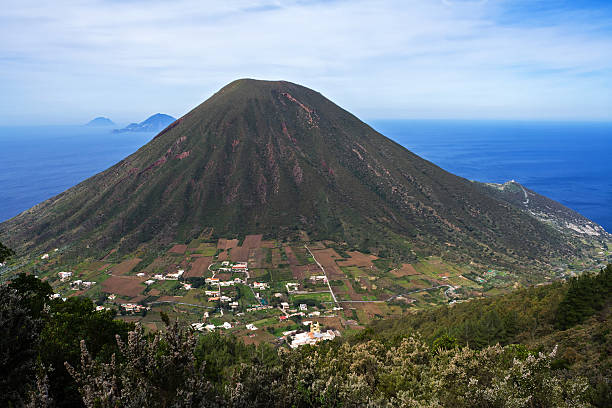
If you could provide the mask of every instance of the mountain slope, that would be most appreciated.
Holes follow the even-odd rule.
[[[19,251],[65,246],[76,248],[107,249],[118,246],[120,250],[132,250],[142,243],[162,244],[190,239],[211,226],[217,235],[259,233],[280,238],[292,237],[304,230],[312,238],[345,241],[364,250],[408,257],[418,254],[439,253],[462,261],[479,260],[501,264],[516,260],[542,259],[574,253],[575,249],[565,236],[505,202],[492,196],[470,181],[453,175],[422,159],[374,130],[315,91],[289,82],[239,80],[231,83],[163,131],[135,153],[103,172],[0,225],[0,238]]]
[[[481,183],[485,190],[493,196],[514,206],[533,216],[540,221],[547,223],[564,232],[583,236],[604,237],[609,237],[609,235],[602,227],[575,211],[557,202],[539,194],[531,190],[513,180],[503,184],[489,183]]]
[[[176,120],[174,117],[164,114],[158,113],[151,116],[144,121],[139,123],[132,123],[126,127],[121,129],[116,129],[113,131],[114,133],[135,132],[158,132],[162,130]]]

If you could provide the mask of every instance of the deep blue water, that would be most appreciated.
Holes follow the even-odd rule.
[[[531,189],[573,209],[601,225],[608,231],[612,231],[612,123],[492,121],[479,121],[387,120],[369,122],[375,129],[424,158],[453,173],[472,180],[501,183],[513,179]]]
[[[449,171],[469,179],[490,182],[504,182],[512,179],[577,211],[612,231],[612,123],[587,123],[480,121],[386,120],[368,122],[376,129],[419,155]],[[113,134],[108,130],[79,127],[0,127],[0,222],[7,219],[107,168],[136,150],[155,135],[135,133]]]
[[[45,127],[0,127],[0,222],[10,218],[27,209],[69,188],[111,166],[149,141],[155,135],[151,133],[128,133],[114,134],[108,129],[99,129],[80,126],[47,126]]]

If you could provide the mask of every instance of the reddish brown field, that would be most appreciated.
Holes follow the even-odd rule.
[[[355,251],[348,251],[350,258],[345,261],[338,261],[338,265],[343,266],[352,266],[372,268],[373,266],[372,261],[379,258],[373,255],[368,255]]]
[[[402,264],[401,268],[392,270],[390,273],[396,277],[400,277],[414,275],[420,275],[411,264],[403,263],[405,264]]]
[[[218,261],[226,261],[228,257],[228,252],[224,250],[223,251],[219,253],[217,257]]]
[[[229,240],[224,238],[220,238],[217,245],[217,249],[225,250],[237,247],[238,245],[238,240],[236,239]]]
[[[262,248],[259,248],[251,250],[251,257],[249,260],[249,269],[254,268],[263,268],[264,266],[265,258],[265,254],[263,249]]]
[[[258,234],[256,235],[248,235],[246,236],[242,246],[251,249],[256,248],[260,248],[261,246],[262,239],[263,235],[262,234]]]
[[[299,280],[306,279],[314,275],[321,275],[322,273],[321,269],[315,264],[307,264],[309,265],[289,266],[292,272],[293,278]]]
[[[102,283],[102,287],[104,292],[116,294],[129,297],[134,297],[139,295],[145,287],[140,283],[144,281],[143,278],[132,276],[111,276]]]
[[[345,276],[341,269],[336,265],[335,259],[341,258],[340,257],[333,248],[325,248],[327,249],[314,250],[312,252],[316,260],[322,265],[325,270],[328,279],[333,280],[345,278]]]
[[[233,262],[246,262],[248,261],[249,253],[249,248],[247,247],[242,246],[240,247],[236,247],[232,249],[230,253],[230,257]]]
[[[134,258],[121,262],[120,264],[116,265],[111,268],[110,273],[113,275],[125,275],[129,273],[141,260],[140,258]]]
[[[187,245],[179,244],[175,245],[167,252],[174,254],[184,254],[187,249]]]
[[[106,264],[102,265],[99,269],[98,267],[98,271],[102,271],[107,269],[107,268],[111,266],[111,264]]]
[[[191,269],[185,273],[185,277],[204,277],[207,272],[208,272],[208,268],[212,262],[212,257],[197,257],[191,265]]]

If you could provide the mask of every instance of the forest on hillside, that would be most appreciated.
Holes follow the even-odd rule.
[[[612,346],[610,321],[612,265],[595,274],[585,274],[565,282],[519,290],[509,294],[416,313],[397,320],[382,320],[356,335],[293,350],[270,345],[248,346],[234,338],[216,333],[201,335],[165,317],[166,331],[147,333],[141,326],[115,320],[113,311],[95,311],[95,305],[86,298],[50,299],[52,287],[31,275],[20,275],[0,288],[0,371],[4,373],[0,381],[0,405],[14,407],[311,407],[405,406],[412,407],[607,407],[611,400]]]

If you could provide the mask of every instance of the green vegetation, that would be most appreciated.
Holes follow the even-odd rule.
[[[317,345],[279,351],[270,345],[248,346],[231,336],[217,333],[197,335],[160,313],[166,327],[165,331],[148,334],[142,328],[113,320],[113,311],[96,312],[88,299],[49,300],[49,285],[29,276],[21,275],[10,284],[0,287],[0,322],[4,334],[0,342],[13,358],[0,367],[10,374],[0,381],[0,397],[4,406],[15,406],[26,402],[45,407],[51,397],[55,405],[65,407],[171,406],[182,407],[212,406],[225,407],[395,406],[510,407],[571,407],[608,406],[612,392],[609,383],[612,365],[610,332],[612,297],[602,289],[612,270],[611,266],[597,274],[578,278],[569,282],[524,289],[506,295],[419,312],[400,319],[375,322],[372,326],[351,336]],[[586,293],[602,293],[601,302],[585,311],[582,322],[560,331],[555,322],[563,305],[583,302]],[[277,334],[298,327],[297,323],[274,326],[278,319],[262,312],[265,319],[254,322]],[[220,324],[222,319],[212,319],[211,323]],[[299,294],[292,298],[303,300]]]
[[[14,251],[4,245],[0,242],[0,263],[2,263],[10,257],[14,255]]]
[[[457,263],[478,262],[522,270],[535,268],[533,259],[548,262],[577,255],[586,244],[539,221],[515,205],[497,196],[490,189],[451,174],[406,150],[313,90],[284,81],[239,80],[230,84],[162,132],[130,157],[66,192],[61,200],[49,201],[0,224],[0,239],[20,253],[37,253],[61,242],[65,259],[93,257],[99,260],[112,249],[118,250],[105,260],[114,262],[135,251],[153,252],[169,242],[188,243],[212,229],[217,236],[240,236],[262,233],[267,238],[289,243],[298,242],[304,231],[312,241],[330,240],[335,242],[341,255],[353,249],[392,260],[409,262],[434,254]],[[197,250],[212,255],[215,248],[199,245]],[[152,261],[153,256],[143,254],[142,269]],[[286,263],[286,254],[281,250],[281,260]],[[299,260],[305,255],[295,252]]]
[[[583,322],[587,318],[599,311],[609,302],[612,295],[612,267],[608,266],[607,268],[596,274],[584,274],[578,277],[572,278],[569,283],[569,288],[564,298],[559,305],[555,320],[556,325],[559,329],[564,330]]]

